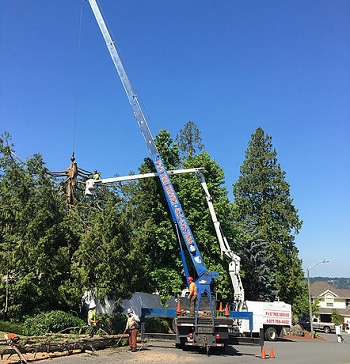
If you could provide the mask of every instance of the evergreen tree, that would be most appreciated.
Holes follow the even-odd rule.
[[[102,211],[94,205],[85,207],[84,222],[84,231],[80,231],[80,244],[72,258],[72,274],[71,287],[75,289],[80,286],[81,297],[86,290],[92,292],[93,296],[100,298],[109,297],[114,299],[125,298],[139,289],[138,280],[144,276],[143,269],[143,263],[140,254],[140,248],[132,242],[135,226],[130,209],[116,192],[115,188],[97,191],[98,196],[94,198],[99,199],[99,205],[103,205]]]
[[[271,254],[267,242],[262,239],[256,225],[256,222],[248,216],[241,224],[241,234],[240,238],[241,244],[240,250],[241,263],[244,267],[244,271],[242,271],[242,282],[245,292],[245,298],[248,300],[258,301],[259,300],[268,301],[274,299],[276,293],[273,288],[275,277],[274,270],[269,267],[269,262],[271,262]]]
[[[70,260],[70,250],[66,238],[66,232],[62,227],[63,215],[63,205],[56,197],[52,180],[47,177],[46,172],[41,156],[37,155],[27,159],[24,164],[16,158],[10,136],[6,132],[0,139],[0,168],[1,172],[0,181],[0,271],[1,277],[6,277],[0,284],[0,293],[4,304],[3,309],[5,316],[17,317],[36,310],[46,310],[53,307],[60,308],[67,308],[66,303],[60,293],[60,287],[63,281],[69,276]]]
[[[237,182],[233,186],[235,209],[235,220],[240,223],[249,217],[256,221],[256,227],[259,233],[259,237],[268,243],[271,250],[271,258],[269,264],[270,275],[275,276],[274,289],[278,291],[279,297],[292,304],[294,299],[301,294],[303,276],[301,261],[298,257],[298,250],[295,245],[294,240],[302,225],[290,194],[290,186],[285,180],[285,173],[278,164],[276,151],[272,146],[272,138],[259,127],[252,136],[246,153],[246,157],[241,168],[241,174]],[[242,269],[247,270],[244,264]]]
[[[186,157],[191,157],[200,152],[204,149],[204,144],[202,143],[202,139],[200,135],[201,133],[193,121],[188,121],[183,129],[180,129],[180,133],[176,137],[176,141],[179,146],[180,153]]]

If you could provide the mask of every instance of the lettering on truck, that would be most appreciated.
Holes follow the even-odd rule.
[[[265,310],[263,318],[263,324],[267,324],[272,325],[270,324],[281,325],[286,325],[290,326],[291,324],[291,319],[290,312],[275,311],[269,310]]]

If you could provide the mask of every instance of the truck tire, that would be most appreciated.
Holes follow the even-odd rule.
[[[265,340],[268,341],[274,341],[276,340],[278,336],[277,331],[275,327],[268,327],[265,332]]]
[[[332,331],[331,330],[329,326],[324,326],[323,331],[324,329],[324,333],[328,334]]]

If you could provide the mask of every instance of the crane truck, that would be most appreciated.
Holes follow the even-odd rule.
[[[281,301],[268,302],[264,301],[245,301],[244,289],[242,283],[240,275],[240,257],[233,253],[221,227],[214,208],[213,201],[208,188],[204,175],[204,168],[192,168],[190,169],[184,169],[167,171],[169,175],[188,173],[192,173],[198,178],[203,189],[220,248],[221,252],[221,258],[225,257],[229,259],[229,272],[233,288],[233,303],[230,307],[229,316],[234,318],[234,324],[229,330],[229,337],[260,335],[262,330],[266,340],[273,341],[282,336],[283,332],[283,328],[288,328],[291,324],[291,306]],[[186,298],[186,289],[181,300],[181,309],[178,313],[173,309],[145,308],[141,308],[143,323],[146,316],[160,316],[174,318],[173,328],[176,333],[176,342],[179,347],[193,344],[192,332],[188,326],[178,325],[185,319],[177,317],[182,316],[188,307],[188,301]],[[148,173],[101,179],[91,179],[86,181],[85,195],[93,195],[96,187],[102,185],[107,185],[112,183],[152,177],[157,177],[157,173]]]
[[[150,130],[137,98],[131,86],[130,82],[110,34],[97,4],[95,0],[88,0],[100,29],[111,57],[128,98],[130,104],[139,127],[151,156],[156,172],[162,186],[174,225],[180,248],[181,259],[182,259],[186,281],[188,282],[189,273],[186,262],[185,253],[182,245],[185,245],[197,274],[195,281],[197,287],[198,301],[195,317],[179,316],[176,324],[178,328],[177,332],[178,342],[182,345],[190,336],[192,345],[206,349],[208,353],[211,347],[221,347],[225,348],[228,342],[229,330],[233,325],[233,319],[230,317],[217,317],[214,315],[216,304],[211,288],[214,279],[218,278],[219,273],[215,271],[211,272],[206,267],[181,205],[162,159],[158,151]],[[200,316],[199,312],[206,312]]]
[[[220,276],[218,272],[210,272],[206,267],[173,185],[155,143],[135,93],[132,88],[128,77],[98,6],[95,0],[88,0],[104,39],[109,52],[125,91],[137,122],[153,162],[158,177],[162,186],[174,225],[175,232],[180,246],[180,253],[187,283],[189,275],[183,244],[186,248],[197,274],[195,281],[197,286],[198,300],[195,318],[189,317],[178,313],[174,320],[174,324],[176,335],[176,343],[179,348],[188,345],[204,348],[208,351],[212,347],[226,347],[228,343],[229,332],[234,330],[234,322],[244,323],[248,332],[252,333],[260,326],[264,326],[267,339],[273,339],[275,335],[281,332],[280,327],[291,321],[291,314],[284,312],[278,304],[268,307],[268,303],[261,303],[259,313],[255,315],[262,318],[254,329],[252,312],[248,310],[250,303],[244,300],[244,291],[240,277],[240,258],[232,252],[222,232],[212,204],[210,195],[203,178],[201,182],[207,197],[208,204],[222,253],[230,260],[229,269],[234,291],[234,310],[226,311],[226,316],[216,316],[216,301],[211,289],[212,281]],[[279,318],[280,314],[285,318],[282,322]],[[288,305],[284,308],[288,311]]]

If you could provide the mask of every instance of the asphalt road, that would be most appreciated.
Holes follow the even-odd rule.
[[[147,364],[174,363],[188,364],[191,363],[210,364],[237,363],[241,364],[256,363],[263,359],[259,357],[261,350],[260,346],[237,345],[228,347],[225,353],[213,352],[208,356],[195,350],[187,350],[175,349],[173,342],[149,341],[142,349],[135,353],[129,352],[126,348],[110,349],[97,352],[95,355],[82,354],[42,361],[40,363],[63,364],[88,364],[137,363]],[[350,334],[344,334],[344,342],[338,343],[336,334],[320,334],[326,340],[308,340],[304,339],[290,340],[281,340],[274,342],[265,342],[264,348],[267,355],[267,359],[277,364],[350,364]],[[268,358],[272,348],[274,353],[275,358]]]

